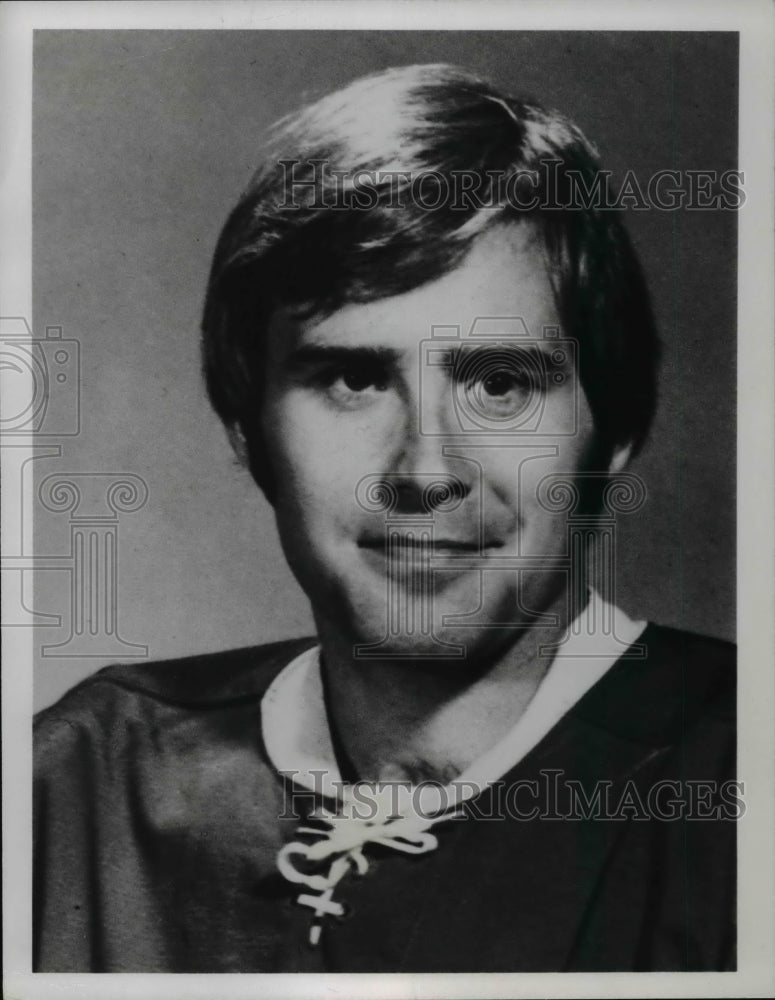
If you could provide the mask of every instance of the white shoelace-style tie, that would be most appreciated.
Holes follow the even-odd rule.
[[[435,849],[439,845],[436,836],[428,831],[435,824],[464,816],[460,809],[431,817],[420,815],[398,815],[364,818],[354,814],[335,814],[323,809],[311,814],[310,819],[327,825],[329,829],[318,829],[311,827],[299,827],[296,832],[324,838],[310,845],[296,840],[287,844],[278,852],[277,865],[282,875],[290,882],[305,885],[314,892],[300,894],[296,902],[315,911],[310,931],[310,944],[316,946],[320,940],[323,918],[328,915],[339,917],[344,916],[345,906],[332,898],[334,890],[343,877],[353,868],[360,876],[367,872],[369,864],[362,850],[367,843],[374,843],[408,854],[422,854]],[[332,859],[326,874],[309,874],[295,868],[293,857],[302,857],[305,862],[316,864]]]

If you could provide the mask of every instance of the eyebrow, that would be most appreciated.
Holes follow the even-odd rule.
[[[330,365],[359,363],[387,366],[396,363],[400,353],[392,349],[367,345],[351,346],[308,344],[295,349],[288,357],[286,363],[291,368],[297,369],[322,365]]]
[[[285,361],[285,367],[291,371],[297,371],[318,367],[330,367],[358,364],[386,369],[398,367],[403,352],[391,348],[374,345],[329,345],[312,343],[299,346],[291,352]],[[524,342],[508,340],[478,342],[472,339],[460,340],[426,338],[424,342],[435,351],[449,351],[453,363],[462,351],[489,354],[505,352],[529,358],[536,362],[551,356],[552,349],[557,345],[554,341]],[[568,356],[559,364],[552,360],[552,368],[569,371],[573,366],[572,356]]]
[[[495,338],[490,341],[481,342],[471,339],[461,341],[440,339],[426,341],[434,351],[449,351],[455,359],[463,352],[470,353],[516,355],[537,362],[549,360],[552,368],[560,370],[571,370],[574,364],[574,355],[572,351],[564,351],[562,360],[553,358],[556,348],[565,346],[562,341],[549,340],[524,342],[514,339],[505,338],[499,341]]]

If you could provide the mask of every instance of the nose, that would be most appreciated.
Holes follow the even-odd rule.
[[[471,492],[473,485],[471,464],[445,454],[445,446],[456,440],[459,444],[461,432],[455,409],[450,382],[443,374],[431,371],[413,391],[406,394],[392,457],[387,472],[397,499],[396,513],[432,513],[458,506]]]

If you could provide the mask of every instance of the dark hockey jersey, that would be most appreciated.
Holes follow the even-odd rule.
[[[35,719],[34,969],[58,972],[452,972],[716,970],[735,969],[736,819],[742,808],[735,772],[735,650],[727,644],[650,624],[640,639],[648,651],[645,659],[620,659],[501,781],[464,805],[465,816],[434,827],[438,848],[415,856],[367,844],[368,872],[342,880],[338,895],[346,906],[345,917],[328,921],[316,948],[309,944],[310,911],[297,904],[298,888],[282,878],[275,861],[280,848],[293,839],[306,811],[318,804],[295,791],[269,760],[261,735],[260,699],[277,673],[315,640],[306,640],[154,664],[106,667]]]

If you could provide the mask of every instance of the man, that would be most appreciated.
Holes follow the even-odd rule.
[[[590,584],[610,585],[612,486],[638,487],[621,472],[644,442],[654,407],[658,345],[640,266],[617,213],[595,204],[598,159],[581,132],[560,116],[506,96],[463,70],[437,65],[399,68],[361,80],[280,123],[267,145],[262,165],[227,222],[215,253],[203,321],[205,372],[211,399],[237,451],[274,507],[284,552],[313,609],[318,638],[147,666],[107,668],[40,715],[37,729],[35,967],[46,971],[403,971],[696,970],[734,968],[734,824],[741,806],[734,778],[734,658],[727,644],[631,620]]]

